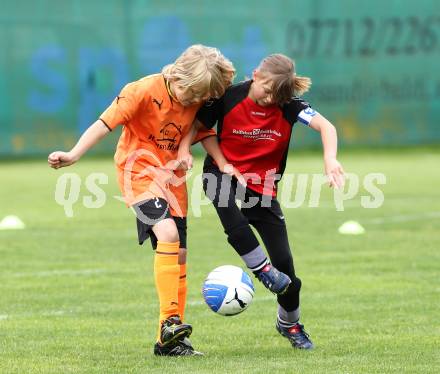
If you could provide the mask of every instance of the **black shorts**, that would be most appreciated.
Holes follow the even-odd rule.
[[[186,217],[175,217],[171,215],[168,202],[161,198],[153,198],[155,199],[150,199],[133,206],[137,216],[136,220],[137,224],[138,240],[141,246],[149,237],[154,250],[157,246],[157,238],[152,230],[154,225],[164,219],[171,218],[175,220],[179,236],[180,248],[186,248],[187,242],[187,224]]]
[[[222,173],[217,166],[213,164],[209,156],[205,160],[203,172],[203,185],[205,193],[213,202],[215,209],[228,207],[234,211],[239,210],[249,221],[253,225],[254,222],[259,222],[283,226],[285,226],[284,216],[279,203],[276,197],[261,194],[252,190],[248,187],[238,195],[237,192],[238,184],[236,179]],[[226,216],[233,211],[226,209],[222,209],[219,214],[225,213],[226,215],[222,221],[229,223],[234,223],[232,217]],[[242,202],[242,208],[236,208],[236,199]],[[224,183],[224,180],[229,178],[231,183]],[[206,175],[210,173],[211,179]],[[219,203],[221,199],[223,206]]]

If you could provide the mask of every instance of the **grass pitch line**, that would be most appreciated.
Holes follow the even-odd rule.
[[[42,317],[65,316],[69,315],[69,316],[73,315],[76,312],[72,310],[47,310],[49,311],[31,312],[12,314],[7,315],[7,314],[0,315],[0,321],[9,320],[17,318],[31,318]]]
[[[362,223],[367,224],[371,224],[394,223],[398,223],[403,222],[416,221],[430,219],[440,218],[440,211],[435,211],[431,212],[428,212],[420,214],[404,215],[398,215],[386,217],[382,217],[363,221]]]
[[[422,201],[431,201],[437,197],[435,196],[417,196],[395,197],[385,195],[384,202],[388,204],[391,203],[408,203],[410,200],[412,204]],[[305,201],[302,205],[293,209],[312,209],[316,210],[323,209],[336,209],[335,202],[332,200],[324,200],[320,201],[318,206],[309,207],[309,201]],[[357,208],[362,208],[361,200],[356,200],[356,198],[352,198],[354,199],[344,201],[343,204],[344,209]]]
[[[100,274],[108,271],[104,269],[86,269],[82,270],[53,270],[49,271],[31,272],[25,272],[13,273],[9,276],[18,277],[46,277],[64,275],[74,276],[81,275],[91,275]]]
[[[14,319],[19,318],[25,318],[48,317],[68,317],[76,314],[82,310],[79,308],[72,308],[74,309],[56,310],[51,310],[31,312],[12,314],[0,314],[0,322],[2,321]],[[275,296],[267,295],[260,297],[254,298],[253,302],[256,303],[260,302],[273,301],[275,298]],[[202,300],[195,300],[187,302],[187,306],[200,306],[205,305],[205,302]],[[98,309],[94,309],[95,312]],[[141,312],[141,309],[138,310]]]
[[[275,299],[275,295],[271,296],[272,295],[265,295],[267,296],[258,297],[254,297],[253,302],[265,301],[269,301],[269,300],[273,301]],[[192,301],[188,301],[187,304],[189,306],[194,306],[205,305],[205,302],[202,300],[196,300]]]

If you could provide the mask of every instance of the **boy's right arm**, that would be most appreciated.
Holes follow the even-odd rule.
[[[108,127],[100,120],[98,120],[88,128],[83,134],[80,138],[76,145],[68,152],[57,151],[52,153],[48,156],[48,160],[49,166],[55,169],[68,166],[73,164],[79,160],[81,156],[108,134],[110,131]]]

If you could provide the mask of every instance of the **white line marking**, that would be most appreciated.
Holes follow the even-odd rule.
[[[402,215],[397,215],[393,216],[376,218],[368,220],[362,221],[362,223],[367,224],[377,224],[388,223],[403,222],[416,221],[430,219],[440,218],[440,211],[436,211],[432,212],[428,212],[420,214]]]
[[[275,300],[276,302],[276,297],[275,295],[271,296],[272,295],[265,295],[267,296],[258,297],[254,297],[254,298],[253,302],[257,302],[257,303],[261,301]],[[189,306],[194,306],[203,305],[206,303],[202,300],[193,300],[195,301],[191,301],[187,302],[188,307]]]
[[[81,308],[71,308],[73,309],[57,310],[50,310],[34,312],[26,312],[14,314],[0,314],[0,321],[13,319],[18,318],[26,318],[47,317],[51,317],[70,316],[74,315],[79,312],[81,312]],[[272,301],[276,301],[276,296],[267,295],[260,297],[255,297],[253,301],[257,303],[261,302]],[[201,298],[200,299],[187,302],[187,306],[201,306],[206,304]],[[143,312],[145,308],[139,308],[139,313]],[[94,308],[93,311],[103,311],[98,308]]]
[[[0,315],[0,321],[2,320],[18,318],[24,318],[47,317],[71,315],[72,315],[76,312],[73,310],[48,310],[46,311],[30,312],[26,312],[14,314],[4,315]]]
[[[72,276],[81,275],[90,275],[99,274],[107,271],[103,269],[93,269],[75,270],[71,270],[65,269],[67,270],[56,270],[36,272],[25,272],[13,273],[9,276],[18,277],[46,277],[64,275],[74,275]]]
[[[53,310],[55,311],[50,311],[44,312],[40,315],[47,316],[61,316],[66,314],[66,312],[70,312],[71,311],[59,310]]]
[[[432,201],[438,197],[424,196],[420,196],[416,197],[411,196],[403,197],[387,197],[386,194],[383,205],[390,205],[393,203],[399,203],[401,202],[406,203],[410,202],[413,204],[417,204],[417,202],[421,202],[425,203],[428,199],[428,202]],[[309,207],[309,200],[305,199],[305,200],[300,206],[296,208],[292,208],[293,210],[302,209],[312,209],[316,210],[321,209],[336,209],[335,201],[329,200],[320,200],[318,206],[313,208]],[[360,199],[354,198],[343,202],[344,209],[349,208],[359,208],[363,209]],[[283,204],[281,201],[281,205],[283,208]],[[284,207],[285,210],[289,208]]]

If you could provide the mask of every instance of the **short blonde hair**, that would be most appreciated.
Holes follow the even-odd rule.
[[[293,60],[282,54],[272,54],[263,59],[257,69],[263,73],[268,73],[271,75],[273,96],[274,101],[279,105],[281,105],[287,102],[294,96],[300,96],[309,90],[311,83],[311,78],[296,75],[295,64]]]
[[[184,88],[191,88],[195,96],[200,97],[208,96],[215,98],[221,97],[227,88],[232,84],[235,74],[235,69],[232,63],[216,48],[199,45],[193,45],[186,49],[177,59],[174,63],[166,66],[161,70],[166,79],[176,81],[178,85]]]

